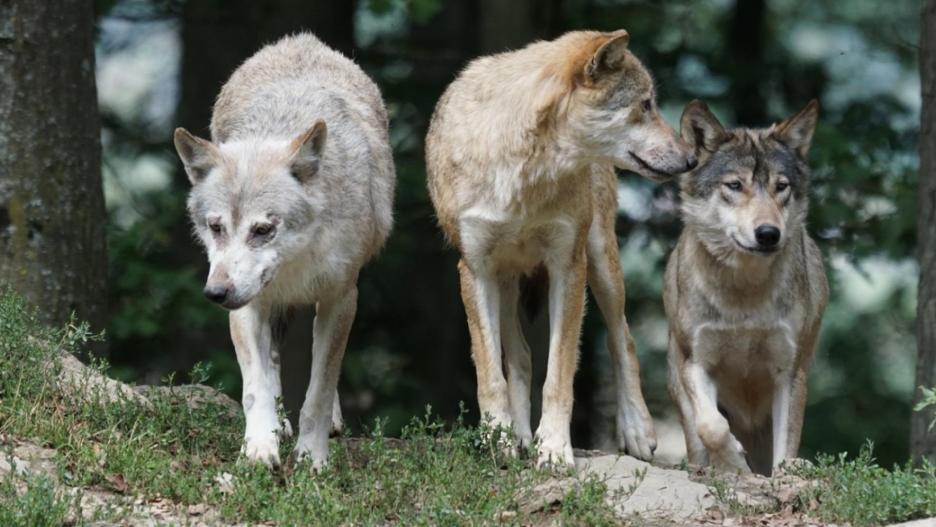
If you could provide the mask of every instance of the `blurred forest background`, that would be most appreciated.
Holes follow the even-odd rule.
[[[812,153],[813,180],[810,230],[825,253],[832,293],[811,378],[802,453],[856,451],[869,438],[883,464],[907,459],[916,351],[914,336],[918,267],[914,257],[921,85],[917,62],[920,6],[918,1],[830,0],[408,0],[97,0],[96,5],[96,77],[100,116],[108,253],[107,315],[95,318],[108,333],[108,358],[121,378],[154,384],[175,371],[179,380],[197,362],[211,364],[211,381],[238,398],[240,379],[223,311],[201,296],[208,263],[191,236],[183,205],[189,185],[171,146],[171,131],[180,125],[207,138],[211,107],[220,86],[237,66],[261,46],[291,32],[310,29],[331,46],[354,58],[380,85],[391,115],[391,137],[399,179],[395,230],[384,253],[361,277],[359,310],[345,358],[340,390],[346,420],[355,431],[381,417],[391,434],[431,403],[433,412],[452,420],[463,401],[471,419],[478,418],[468,334],[459,294],[454,251],[444,246],[425,188],[423,139],[436,99],[461,68],[477,55],[512,49],[574,29],[629,30],[632,49],[655,75],[663,115],[676,126],[683,105],[695,97],[705,100],[726,125],[766,125],[798,110],[814,96],[822,105]],[[661,273],[679,231],[674,185],[657,185],[625,172],[620,177],[618,230],[628,295],[628,317],[638,345],[646,398],[664,436],[682,442],[665,387],[666,324],[661,303]],[[582,340],[573,427],[575,447],[607,448],[613,446],[613,386],[600,315],[589,308]],[[284,365],[287,403],[294,407],[308,375],[311,312],[292,329],[293,354]],[[541,338],[533,354],[541,380],[546,351]]]

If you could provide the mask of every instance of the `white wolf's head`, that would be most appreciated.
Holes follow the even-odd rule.
[[[326,137],[326,123],[319,121],[304,133],[291,140],[234,141],[217,145],[192,135],[184,129],[177,129],[174,136],[175,146],[193,186],[186,205],[196,234],[208,252],[210,269],[204,292],[209,299],[229,309],[237,309],[254,299],[275,276],[281,265],[301,253],[315,234],[315,218],[321,209],[321,200],[314,189]]]
[[[708,250],[721,259],[740,253],[770,257],[782,249],[789,238],[804,223],[808,208],[807,193],[810,179],[807,158],[818,115],[818,103],[814,100],[797,114],[766,129],[725,129],[702,101],[693,101],[685,108],[681,120],[681,133],[684,139],[696,149],[700,166],[681,177],[681,191],[683,218],[687,225],[694,227]]]

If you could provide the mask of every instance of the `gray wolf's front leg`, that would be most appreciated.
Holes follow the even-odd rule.
[[[245,415],[246,425],[242,452],[248,460],[261,462],[270,466],[275,467],[279,465],[279,440],[278,436],[281,431],[281,424],[277,414],[277,400],[281,395],[281,386],[279,372],[272,355],[272,336],[267,310],[253,303],[231,312],[229,318],[231,335],[242,377],[243,385],[242,403]]]
[[[310,381],[300,414],[299,425],[299,435],[296,446],[295,453],[298,458],[307,457],[311,459],[315,470],[321,470],[327,462],[329,433],[333,427],[335,395],[343,357],[356,310],[358,290],[355,284],[333,297],[318,301],[313,331],[313,357]]]

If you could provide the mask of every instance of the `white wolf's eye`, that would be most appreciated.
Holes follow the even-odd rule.
[[[222,228],[221,224],[217,222],[210,222],[212,223],[208,223],[208,227],[213,233],[217,234],[221,232]]]
[[[257,224],[252,227],[251,231],[254,236],[265,236],[269,234],[273,231],[274,227],[272,224]]]

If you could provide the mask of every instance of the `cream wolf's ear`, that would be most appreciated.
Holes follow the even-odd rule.
[[[185,129],[180,127],[174,131],[174,144],[188,177],[193,185],[203,180],[207,175],[220,161],[220,153],[215,145],[204,139],[194,136]]]
[[[301,183],[315,175],[318,171],[327,135],[327,126],[323,120],[318,120],[314,125],[294,139],[290,146],[292,158],[290,164],[291,172]]]
[[[586,67],[585,73],[587,78],[593,82],[598,79],[602,73],[617,70],[623,67],[629,41],[629,33],[625,30],[618,30],[611,34],[608,39],[597,49]]]
[[[819,104],[817,100],[813,98],[800,112],[776,125],[772,132],[773,137],[795,150],[802,159],[806,159],[810,148],[818,117]]]
[[[710,154],[715,152],[719,146],[731,136],[724,128],[705,103],[700,100],[693,100],[685,107],[680,120],[680,134],[683,140],[691,146],[701,159],[702,154]]]

